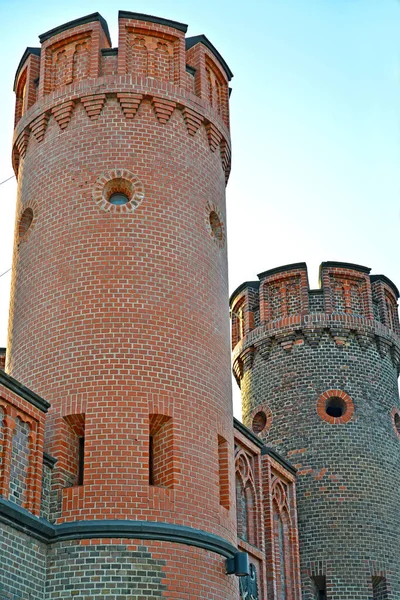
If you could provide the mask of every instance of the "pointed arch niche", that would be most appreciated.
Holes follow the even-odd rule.
[[[237,516],[237,532],[239,538],[255,546],[258,545],[257,503],[256,489],[253,470],[250,457],[242,450],[238,450],[235,459],[235,474],[236,494]]]
[[[290,489],[291,483],[286,481],[271,473],[271,488],[272,518],[270,535],[270,539],[274,568],[273,596],[274,600],[298,600],[297,569],[297,551],[298,547],[297,524],[293,516],[293,506],[291,506],[292,494]]]

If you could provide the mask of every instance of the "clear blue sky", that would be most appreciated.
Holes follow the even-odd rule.
[[[371,266],[374,273],[384,273],[400,286],[399,242],[400,218],[400,127],[400,3],[396,0],[253,0],[246,2],[222,0],[191,2],[184,0],[140,0],[128,3],[94,1],[59,3],[52,1],[0,0],[2,75],[1,79],[2,115],[0,126],[0,182],[12,174],[10,155],[14,108],[13,81],[16,68],[26,46],[39,46],[37,35],[65,22],[95,11],[100,12],[108,22],[113,42],[117,46],[117,11],[121,9],[152,14],[184,22],[189,25],[188,35],[205,34],[220,51],[235,75],[232,81],[231,112],[233,167],[227,190],[230,290],[268,268],[292,262],[307,261],[311,286],[317,287],[317,267],[322,260],[342,260]],[[11,265],[15,204],[15,182],[0,185],[0,274]],[[10,278],[9,274],[0,278],[0,345],[5,347]]]

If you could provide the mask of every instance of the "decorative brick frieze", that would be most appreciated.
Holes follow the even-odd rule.
[[[164,99],[148,90],[138,93],[130,91],[118,91],[117,87],[107,85],[101,88],[103,93],[98,93],[97,89],[87,88],[87,95],[82,95],[79,87],[75,88],[77,92],[69,94],[71,99],[65,100],[63,96],[52,106],[51,98],[43,100],[44,112],[39,112],[39,106],[34,105],[32,109],[33,113],[30,121],[31,111],[21,122],[17,131],[13,153],[13,160],[14,170],[18,174],[19,160],[25,156],[29,143],[29,136],[31,131],[38,142],[42,141],[45,137],[50,119],[54,118],[58,124],[61,130],[66,130],[78,103],[82,103],[89,120],[95,122],[99,119],[106,103],[117,97],[119,103],[125,117],[128,121],[134,118],[144,98],[151,103],[158,121],[166,126],[172,114],[175,109],[181,110],[185,121],[188,134],[193,137],[201,126],[206,120],[204,116],[191,108],[182,97],[176,95],[174,100]],[[220,149],[221,163],[227,182],[231,166],[231,156],[230,143],[224,128],[219,129],[212,122],[205,125],[211,151],[215,152],[218,146]]]

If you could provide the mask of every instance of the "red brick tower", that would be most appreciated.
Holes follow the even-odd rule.
[[[58,461],[52,471],[50,520],[64,527],[61,540],[52,546],[52,562],[48,577],[49,599],[65,560],[65,549],[68,545],[69,583],[83,571],[78,560],[83,543],[94,548],[100,588],[148,597],[230,599],[238,595],[237,579],[225,574],[225,558],[233,555],[236,536],[234,504],[232,409],[231,405],[226,241],[225,234],[225,189],[230,163],[228,82],[232,75],[226,63],[205,36],[185,39],[186,25],[135,13],[119,12],[119,48],[112,49],[106,23],[98,13],[67,23],[40,36],[41,49],[27,48],[18,68],[15,83],[17,97],[13,159],[18,182],[17,218],[6,372],[51,403],[46,424],[45,450]],[[129,564],[115,589],[106,577],[111,548],[103,542],[106,537],[121,561]],[[137,577],[137,570],[147,570],[147,577]],[[88,586],[87,597],[99,592]]]

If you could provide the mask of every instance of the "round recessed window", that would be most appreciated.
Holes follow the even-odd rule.
[[[252,422],[252,427],[253,431],[257,434],[264,430],[266,426],[267,422],[267,417],[265,413],[266,412],[260,411],[254,415]]]
[[[397,413],[396,412],[394,419],[395,428],[398,434],[400,435],[400,415]]]
[[[126,213],[133,212],[137,208],[144,198],[144,188],[138,177],[126,169],[113,169],[103,173],[97,180],[93,189],[93,198],[100,208],[105,211],[115,213]]]
[[[347,408],[346,403],[340,398],[336,397],[332,397],[326,402],[325,410],[328,415],[332,417],[339,418],[343,416],[346,412]]]
[[[395,407],[392,411],[392,418],[393,426],[396,434],[400,439],[400,411],[399,409]]]
[[[129,202],[129,198],[125,194],[117,192],[112,194],[111,194],[108,200],[111,204],[116,205],[123,205]]]
[[[272,424],[272,413],[270,409],[266,404],[262,404],[254,409],[250,414],[248,418],[248,425],[257,436],[263,438],[267,435],[270,428]]]
[[[217,213],[215,211],[211,211],[209,217],[210,224],[211,230],[216,239],[221,242],[223,241],[223,227],[222,222],[219,217]]]
[[[347,423],[352,417],[354,413],[354,404],[350,396],[341,390],[328,390],[319,397],[317,404],[317,412],[321,419],[331,424],[340,424]]]
[[[222,217],[217,207],[212,203],[208,202],[206,206],[206,210],[205,217],[206,227],[209,232],[211,236],[220,248],[224,247],[225,241],[225,229]]]
[[[18,233],[19,231],[19,241],[23,240],[26,236],[31,226],[33,219],[34,216],[32,208],[26,208],[23,212],[20,219]]]

